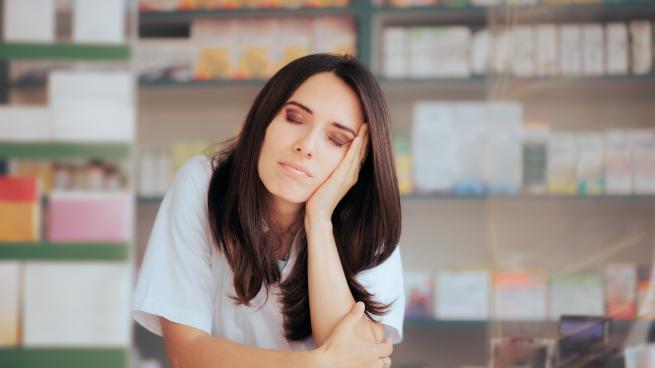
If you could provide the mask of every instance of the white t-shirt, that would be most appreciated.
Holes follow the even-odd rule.
[[[217,249],[211,235],[207,214],[207,193],[212,171],[210,159],[198,154],[180,168],[172,185],[164,197],[157,215],[137,282],[133,303],[133,316],[136,321],[155,334],[162,335],[159,317],[196,328],[216,337],[255,347],[285,350],[312,349],[314,345],[311,336],[302,342],[288,342],[284,336],[281,310],[275,290],[271,290],[266,303],[266,288],[262,288],[249,307],[238,305],[228,296],[236,294],[233,284],[233,273],[224,255]],[[385,326],[385,336],[390,336],[395,344],[402,340],[402,329],[405,305],[400,251],[399,247],[384,263],[356,275],[357,280],[380,302],[389,303],[395,300],[388,314],[376,320]],[[292,269],[296,254],[293,246],[287,264],[280,264],[283,279]]]

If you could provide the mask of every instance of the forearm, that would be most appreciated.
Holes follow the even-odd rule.
[[[305,219],[305,228],[308,244],[308,282],[311,323],[314,342],[317,346],[321,346],[332,330],[342,318],[352,307],[355,301],[349,288],[340,260],[335,241],[331,222],[327,220],[317,220],[310,217]],[[372,342],[380,342],[382,335],[382,326],[366,319],[362,319],[356,327],[357,335]]]
[[[211,367],[216,368],[227,367],[231,368],[244,367],[289,367],[302,368],[327,367],[321,359],[320,352],[316,350],[290,351],[255,348],[224,339],[220,339],[207,335],[200,335],[184,345],[177,344],[175,349],[167,343],[167,350],[172,368],[202,368]]]

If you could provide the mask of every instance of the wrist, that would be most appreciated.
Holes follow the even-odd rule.
[[[331,216],[324,214],[320,214],[306,213],[304,219],[305,229],[318,226],[332,228]]]
[[[307,367],[318,368],[331,368],[335,365],[331,362],[330,355],[324,345],[312,350],[307,351],[308,355],[307,361],[308,363]]]

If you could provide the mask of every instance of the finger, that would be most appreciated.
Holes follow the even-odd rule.
[[[374,349],[377,356],[381,358],[383,357],[387,357],[391,355],[393,351],[393,345],[390,338],[388,338],[382,343],[380,343],[376,344]]]
[[[364,302],[357,302],[345,316],[343,317],[342,322],[345,328],[353,329],[356,325],[361,319],[363,315],[364,309]]]

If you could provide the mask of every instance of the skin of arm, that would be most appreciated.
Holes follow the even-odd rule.
[[[162,326],[166,349],[171,367],[176,368],[195,368],[218,367],[240,368],[263,367],[285,367],[304,368],[329,367],[321,350],[289,351],[255,348],[227,340],[213,337],[197,329],[170,321],[162,317],[160,319]]]
[[[305,223],[308,245],[308,281],[310,312],[313,337],[316,346],[321,346],[335,326],[352,307],[356,303],[348,286],[340,260],[332,230],[331,220],[321,219],[315,219],[310,216],[306,218]],[[354,329],[357,336],[370,342],[381,342],[383,337],[383,325],[362,317]]]

